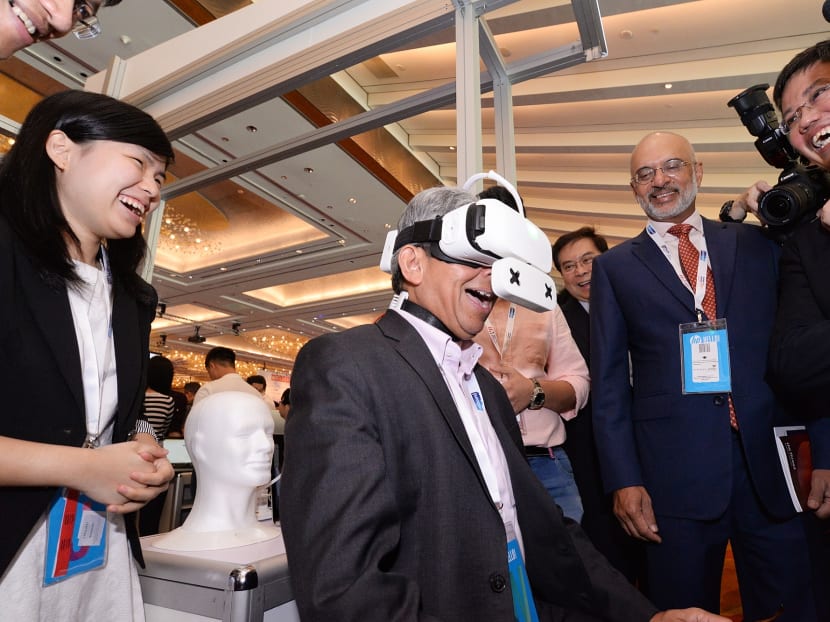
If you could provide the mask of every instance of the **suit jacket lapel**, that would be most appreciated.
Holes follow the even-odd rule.
[[[75,400],[76,411],[85,417],[81,364],[78,344],[66,287],[63,283],[58,286],[47,284],[18,245],[17,254],[20,259],[16,264],[18,270],[19,282],[28,306],[37,325],[44,335],[44,340],[51,349],[61,373]]]
[[[143,392],[138,385],[142,374],[134,372],[141,369],[144,361],[140,358],[150,354],[142,351],[140,329],[140,321],[137,304],[117,283],[113,288],[112,322],[118,387],[118,403],[114,438],[123,438],[125,418],[132,410],[132,401],[143,397]]]
[[[703,218],[703,229],[716,287],[716,304],[718,316],[722,317],[731,292],[737,248],[737,239],[736,232],[728,228],[722,223],[716,223]],[[694,313],[694,296],[677,275],[670,263],[662,251],[643,230],[640,235],[633,239],[633,253],[674,296]]]
[[[715,286],[717,317],[724,317],[727,303],[730,297],[735,271],[735,266],[737,255],[737,232],[723,223],[714,222],[703,218],[703,227],[707,248],[710,258]]]
[[[387,312],[377,321],[377,325],[385,336],[397,342],[395,347],[405,361],[422,380],[425,386],[432,396],[442,416],[457,442],[462,449],[475,472],[484,490],[488,495],[485,481],[479,467],[470,441],[445,380],[425,343],[410,324],[395,312]]]
[[[644,264],[645,268],[675,297],[690,310],[690,318],[694,318],[694,297],[677,275],[670,262],[663,252],[649,237],[644,230],[637,237],[632,240],[632,252],[635,257]]]

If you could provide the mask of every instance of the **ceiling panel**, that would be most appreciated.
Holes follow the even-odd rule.
[[[318,137],[349,122],[454,83],[455,47],[452,24],[436,19],[438,26],[355,55],[307,83],[297,83],[280,97],[251,97],[251,105],[234,106],[238,85],[224,92],[227,111],[177,133],[177,161],[171,171],[167,209],[152,279],[168,309],[179,309],[178,321],[154,327],[153,343],[174,352],[188,374],[201,374],[197,361],[211,344],[232,345],[249,363],[286,370],[294,353],[260,345],[299,340],[375,319],[389,300],[388,279],[376,267],[383,241],[413,192],[436,183],[455,183],[458,160],[456,111],[450,97],[438,108],[325,140]],[[646,132],[658,129],[676,130],[693,140],[705,171],[697,206],[713,217],[722,202],[758,179],[774,180],[777,172],[764,163],[727,101],[745,87],[774,80],[779,69],[798,51],[829,35],[817,0],[763,0],[599,0],[608,47],[608,56],[513,85],[517,185],[532,218],[553,240],[563,232],[592,223],[615,244],[639,232],[644,218],[628,187],[628,154]],[[218,17],[237,26],[245,15],[264,11],[271,0],[232,2],[141,0],[102,10],[103,36],[84,43],[67,38],[37,45],[0,65],[0,114],[18,120],[39,96],[60,87],[80,87],[86,77],[108,68],[113,55],[129,60],[176,37],[187,38],[197,25]],[[499,0],[490,2],[484,17],[508,68],[535,54],[554,55],[579,38],[569,0]],[[486,169],[497,166],[493,95],[482,94],[483,161]],[[267,162],[199,183],[188,182],[266,153],[277,144],[287,147]],[[293,1],[277,7],[299,11],[327,4]],[[197,324],[207,341],[201,345],[187,342]],[[356,28],[342,49],[359,50]],[[379,39],[383,24],[374,25],[370,35]],[[162,77],[167,69],[162,61],[154,71]]]

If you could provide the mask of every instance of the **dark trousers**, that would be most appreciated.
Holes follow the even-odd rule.
[[[807,535],[801,515],[786,521],[776,521],[767,516],[759,502],[749,479],[739,437],[736,432],[733,436],[733,475],[731,504],[726,513],[714,521],[701,521],[658,516],[657,521],[663,543],[647,545],[649,597],[661,609],[697,606],[715,612],[719,611],[721,578],[727,542],[731,542],[744,614],[746,621],[768,618],[781,610],[776,622],[816,622],[817,618]]]

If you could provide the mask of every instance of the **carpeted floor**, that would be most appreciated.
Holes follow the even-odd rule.
[[[735,570],[734,560],[732,555],[731,548],[727,548],[727,550],[722,581],[721,596],[721,615],[731,618],[735,622],[740,622],[743,618],[741,604]]]

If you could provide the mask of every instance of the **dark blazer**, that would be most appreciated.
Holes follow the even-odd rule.
[[[714,519],[726,510],[731,495],[732,437],[725,394],[682,395],[678,325],[695,321],[693,296],[678,277],[664,254],[643,230],[641,234],[595,259],[591,291],[591,332],[594,423],[604,482],[608,491],[643,484],[651,496],[656,514],[700,520]],[[702,220],[716,288],[718,318],[727,319],[732,379],[732,393],[750,476],[764,507],[775,517],[786,518],[794,513],[778,462],[772,431],[773,425],[788,423],[764,379],[769,339],[776,310],[778,248],[755,227]],[[633,388],[630,383],[629,352],[631,357]]]
[[[571,463],[583,506],[584,512],[581,524],[584,530],[598,550],[633,583],[639,580],[641,591],[644,587],[643,567],[644,549],[642,543],[628,536],[624,531],[614,515],[611,497],[604,490],[595,440],[593,420],[593,404],[590,398],[576,418],[566,421],[567,437],[564,445]],[[574,340],[586,361],[590,367],[590,316],[580,302],[565,290],[558,298],[559,305],[570,327]]]
[[[81,447],[86,437],[83,390],[79,353],[66,287],[61,284],[47,283],[36,270],[20,243],[10,230],[4,218],[0,218],[0,394],[4,396],[3,416],[0,420],[0,435],[31,441]],[[146,376],[150,325],[155,311],[155,303],[141,304],[116,282],[113,288],[113,330],[118,381],[118,405],[113,442],[125,440],[141,410]],[[27,535],[55,493],[55,488],[39,487],[0,487],[0,532],[0,574],[4,571]],[[126,520],[135,556],[141,558],[133,520]],[[147,297],[155,300],[155,294],[148,285]]]
[[[466,432],[442,376],[422,338],[406,320],[390,310],[376,324],[313,339],[299,353],[292,377],[292,413],[286,424],[286,453],[282,480],[280,513],[294,592],[304,622],[418,620],[514,622],[503,522],[489,495]],[[503,445],[510,472],[526,554],[528,572],[542,620],[562,619],[562,607],[580,608],[612,620],[648,620],[657,611],[597,554],[576,523],[566,521],[527,465],[513,411],[501,386],[479,365],[475,371],[492,424]]]
[[[775,389],[781,393],[786,408],[791,410],[793,415],[804,417],[810,432],[814,467],[830,469],[830,362],[830,233],[817,220],[799,228],[788,241],[782,254],[779,287],[779,306],[769,355],[769,378]]]
[[[579,489],[585,515],[582,522],[583,527],[601,551],[608,556],[606,551],[594,539],[589,523],[597,513],[607,513],[609,506],[607,496],[603,494],[597,454],[594,441],[592,414],[592,403],[590,399],[576,417],[565,422],[567,433],[565,448],[572,465],[576,482]],[[565,291],[559,298],[559,305],[568,323],[575,342],[588,366],[590,366],[590,316],[579,301]]]

